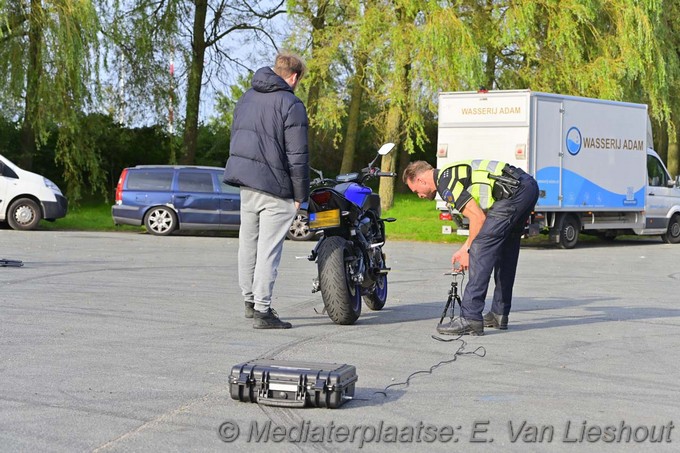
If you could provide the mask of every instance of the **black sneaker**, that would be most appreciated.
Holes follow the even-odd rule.
[[[247,302],[246,300],[245,305],[245,318],[246,318],[250,319],[254,317],[254,303],[252,302]]]
[[[461,317],[457,317],[447,323],[442,323],[437,326],[437,330],[440,334],[447,335],[463,335],[467,334],[479,336],[484,335],[484,323],[481,321],[471,320]]]
[[[273,309],[269,308],[267,312],[264,313],[257,311],[254,312],[253,323],[253,328],[258,329],[288,329],[292,327],[291,323],[282,321],[279,318],[277,313]]]
[[[483,321],[485,327],[491,327],[496,328],[502,330],[508,330],[508,315],[500,315],[490,311],[483,315]]]

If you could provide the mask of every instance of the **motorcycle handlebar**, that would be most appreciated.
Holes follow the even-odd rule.
[[[314,179],[310,181],[310,186],[315,186],[327,184],[332,184],[336,183],[336,181],[332,179],[328,178],[322,178],[324,179],[318,178]]]
[[[396,173],[392,172],[384,172],[378,167],[369,167],[364,169],[363,168],[363,173],[369,176],[376,177],[392,177],[396,176]]]

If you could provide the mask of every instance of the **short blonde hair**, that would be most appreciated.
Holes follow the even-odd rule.
[[[289,52],[281,52],[276,56],[274,68],[273,70],[276,74],[285,79],[289,77],[293,74],[297,74],[299,80],[306,73],[306,66],[301,57]]]
[[[433,169],[432,165],[425,161],[419,160],[421,161],[415,161],[408,164],[403,173],[402,181],[406,184],[408,184],[408,182],[413,180],[419,175],[425,172],[430,171],[430,173]]]

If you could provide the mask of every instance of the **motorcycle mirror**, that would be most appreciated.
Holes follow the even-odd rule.
[[[368,166],[369,170],[372,167],[379,156],[388,154],[395,146],[395,144],[393,143],[384,143],[378,151],[378,153]]]
[[[389,153],[395,146],[395,144],[393,143],[386,143],[378,150],[378,154],[381,155],[385,155]]]

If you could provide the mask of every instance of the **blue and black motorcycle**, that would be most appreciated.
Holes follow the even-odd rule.
[[[364,184],[370,179],[377,177],[395,177],[395,173],[382,171],[374,165],[378,158],[389,153],[394,147],[394,143],[387,143],[381,147],[373,161],[360,172],[339,175],[333,180],[321,178],[311,182],[313,189],[310,194],[308,212],[310,229],[323,232],[308,259],[317,263],[318,273],[312,292],[321,291],[325,311],[335,323],[347,325],[354,323],[361,315],[362,300],[372,310],[382,310],[387,298],[387,275],[389,271],[382,248],[385,243],[385,222],[395,222],[394,218],[381,218],[380,197]]]

